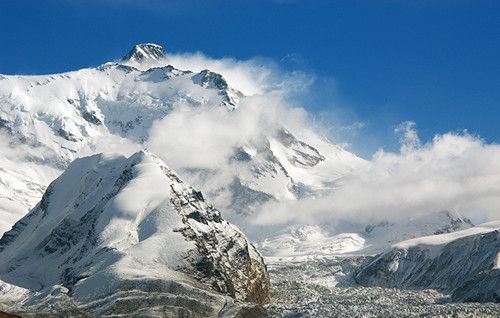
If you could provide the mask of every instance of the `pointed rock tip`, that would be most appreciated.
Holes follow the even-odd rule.
[[[151,43],[145,43],[141,44],[136,44],[122,59],[122,61],[126,61],[143,62],[159,61],[165,58],[166,54],[165,49],[161,46],[157,44]]]

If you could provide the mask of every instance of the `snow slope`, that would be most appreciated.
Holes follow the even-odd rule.
[[[331,235],[320,227],[309,225],[291,229],[290,231],[263,240],[259,245],[259,249],[267,258],[293,259],[293,260],[302,259],[328,257],[339,255],[360,250],[364,247],[365,239],[358,233],[342,233]]]
[[[459,301],[500,302],[500,277],[498,263],[500,252],[500,221],[494,221],[464,230],[451,233],[422,237],[409,240],[394,244],[390,250],[381,254],[363,267],[355,278],[359,283],[369,286],[380,286],[402,288],[431,288],[441,290],[452,294],[452,300]]]
[[[442,212],[412,217],[405,220],[389,221],[366,225],[361,223],[357,224],[351,222],[347,224],[339,224],[335,226],[321,225],[295,225],[281,231],[275,235],[263,239],[259,244],[259,249],[269,260],[277,258],[285,260],[321,259],[349,254],[362,255],[374,255],[383,251],[394,243],[413,238],[417,238],[423,235],[447,233],[467,229],[473,227],[472,223],[468,219],[461,217],[458,213],[450,211],[442,211]]]
[[[0,279],[3,283],[0,293],[4,304],[11,304],[11,311],[33,310],[47,313],[51,311],[80,310],[102,316],[120,314],[131,316],[161,312],[165,314],[204,317],[218,316],[220,312],[237,312],[244,302],[263,304],[269,300],[269,280],[263,260],[254,247],[236,227],[223,220],[219,211],[206,202],[202,194],[186,184],[157,157],[141,150],[128,158],[121,156],[100,154],[75,160],[64,173],[49,186],[37,206],[0,239]]]

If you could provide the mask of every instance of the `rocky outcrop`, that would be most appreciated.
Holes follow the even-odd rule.
[[[486,270],[465,281],[460,287],[455,289],[451,297],[453,301],[460,302],[493,302],[500,303],[500,268],[496,268],[491,270]]]

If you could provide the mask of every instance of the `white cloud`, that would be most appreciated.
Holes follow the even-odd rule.
[[[437,135],[432,141],[423,144],[418,135],[415,122],[407,121],[397,126],[394,132],[400,137],[400,151],[396,153],[380,150],[374,154],[366,169],[345,180],[343,186],[327,196],[294,201],[272,202],[264,206],[254,220],[255,224],[279,224],[302,223],[312,224],[335,223],[343,221],[370,222],[381,220],[404,218],[412,215],[433,213],[448,209],[455,209],[478,222],[500,218],[500,181],[500,146],[487,143],[466,133]],[[272,134],[278,126],[282,125],[296,131],[316,126],[303,109],[293,107],[289,97],[298,91],[307,90],[315,79],[312,75],[299,72],[287,73],[272,61],[261,59],[243,61],[227,58],[215,60],[198,53],[174,55],[169,56],[169,62],[178,68],[199,71],[206,68],[222,74],[230,85],[253,97],[243,99],[241,107],[237,111],[228,113],[223,109],[182,107],[154,125],[148,145],[152,151],[157,152],[174,168],[199,167],[225,170],[225,174],[217,175],[219,185],[228,181],[223,178],[232,178],[238,171],[228,171],[227,160],[235,148],[262,134]],[[358,122],[345,127],[345,133],[367,133],[364,123]],[[324,127],[314,128],[325,132]]]
[[[416,130],[416,123],[412,121],[405,121],[400,124],[395,128],[394,132],[400,135],[401,153],[408,153],[413,151],[419,148],[421,144],[420,139]]]
[[[464,133],[459,135],[449,133],[436,136],[431,142],[421,145],[413,123],[405,123],[401,126],[405,136],[402,141],[400,153],[393,153],[380,150],[373,157],[367,169],[345,181],[344,185],[329,195],[320,198],[269,204],[263,207],[254,223],[259,224],[294,223],[321,224],[326,222],[334,224],[340,221],[361,222],[369,222],[387,220],[396,220],[416,215],[423,215],[449,209],[455,209],[477,222],[500,218],[500,144],[487,144],[482,140]]]
[[[282,99],[277,95],[269,94],[265,96],[253,96],[242,99],[239,106],[236,110],[229,112],[224,107],[206,107],[178,106],[177,109],[164,118],[153,125],[147,147],[164,158],[172,167],[180,169],[191,168],[220,169],[226,168],[228,159],[233,155],[236,148],[247,144],[264,135],[273,135],[280,125],[293,126],[302,126],[305,120],[305,110],[298,108],[289,108],[283,104]]]

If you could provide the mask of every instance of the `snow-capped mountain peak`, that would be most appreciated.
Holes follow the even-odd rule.
[[[113,311],[116,304],[126,303],[129,296],[149,302],[148,292],[155,291],[167,300],[164,304],[176,300],[176,305],[166,311],[173,317],[177,307],[181,307],[193,317],[204,312],[209,318],[228,306],[226,302],[242,301],[262,304],[269,300],[269,279],[261,256],[240,230],[223,219],[219,211],[206,201],[202,193],[187,185],[158,157],[146,151],[140,151],[129,157],[99,154],[75,160],[62,175],[49,186],[39,204],[0,239],[0,292],[5,284],[26,290],[25,301],[36,303],[35,292],[50,299],[54,288],[62,287],[69,298],[60,305],[64,308],[75,302],[85,310],[103,316]],[[156,306],[143,304],[147,308]],[[139,313],[130,312],[131,317]]]
[[[160,120],[186,116],[182,109],[189,108],[196,119],[212,110],[221,114],[200,117],[216,118],[237,117],[249,109],[249,97],[232,87],[232,83],[221,74],[206,69],[193,71],[171,65],[162,47],[154,44],[138,44],[120,61],[106,63],[98,67],[59,74],[32,76],[4,75],[0,89],[0,133],[10,140],[8,147],[22,150],[22,159],[3,153],[0,162],[0,215],[0,234],[10,228],[18,218],[26,214],[41,197],[47,185],[65,169],[71,161],[79,157],[108,149],[109,140],[123,140],[154,148],[153,136],[159,132]],[[264,132],[256,131],[234,146],[234,159],[229,151],[220,175],[225,177],[214,182],[213,176],[219,172],[208,169],[203,165],[197,166],[171,161],[182,176],[204,192],[217,206],[232,212],[249,215],[268,200],[295,199],[318,195],[333,189],[348,175],[364,164],[363,160],[313,132],[300,132],[283,126],[277,133],[270,130]],[[163,150],[155,149],[164,158]],[[224,108],[232,113],[223,114]]]
[[[122,62],[131,63],[150,63],[152,62],[156,63],[162,61],[166,57],[166,53],[163,47],[159,45],[150,43],[144,44],[137,44],[122,58]]]

